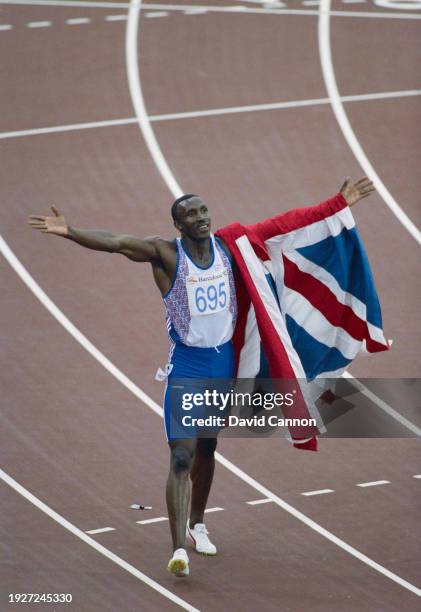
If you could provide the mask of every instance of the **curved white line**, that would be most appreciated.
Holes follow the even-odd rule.
[[[151,127],[144,100],[140,81],[138,61],[138,41],[139,18],[142,0],[132,0],[129,7],[126,31],[126,57],[127,75],[130,93],[135,112],[141,132],[151,155],[162,177],[168,188],[175,198],[179,197],[183,193],[164,157]]]
[[[18,493],[59,524],[88,545],[98,552],[162,595],[176,604],[189,612],[198,612],[200,611],[152,579],[99,543],[74,525],[43,502],[1,469],[0,470],[0,478]]]
[[[83,348],[89,353],[107,370],[120,382],[139,399],[143,402],[157,414],[163,418],[163,409],[157,404],[144,392],[138,387],[99,350],[87,338],[63,313],[48,296],[36,282],[0,235],[0,251],[13,269],[30,290],[50,313]]]
[[[330,44],[330,16],[331,0],[321,0],[319,9],[318,34],[319,51],[321,66],[327,92],[337,121],[348,144],[364,172],[373,182],[379,194],[396,217],[419,244],[421,244],[421,233],[395,200],[386,187],[374,169],[361,146],[352,128],[343,106],[339,93],[334,72]]]
[[[376,395],[357,379],[347,372],[342,373],[342,378],[351,379],[350,383],[361,393],[377,405],[392,418],[414,433],[416,436],[421,437],[421,429],[411,422]]]
[[[264,14],[276,15],[317,16],[319,11],[315,10],[279,8],[264,8],[261,6],[255,8],[241,5],[231,6],[205,5],[183,4],[179,5],[145,2],[143,6],[142,10],[158,11],[160,10],[180,12],[184,13],[191,10],[211,12],[251,14],[260,15]],[[129,7],[129,2],[114,2],[74,0],[0,0],[0,5],[6,4],[17,5],[31,5],[63,7],[73,7],[77,6],[91,8],[116,8],[125,9]],[[337,17],[388,19],[413,19],[417,20],[421,19],[421,15],[416,13],[387,12],[356,11],[334,10],[330,15]]]

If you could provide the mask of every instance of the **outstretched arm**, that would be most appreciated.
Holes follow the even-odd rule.
[[[346,179],[338,193],[333,197],[317,205],[301,208],[293,209],[252,225],[246,226],[249,233],[253,233],[260,236],[261,240],[265,241],[276,235],[288,233],[316,222],[321,221],[347,207],[352,206],[362,199],[372,194],[375,190],[374,186],[368,178],[365,177],[352,184],[349,178]],[[224,234],[219,232],[219,237],[225,239]],[[232,230],[234,234],[239,230],[234,228],[235,223]],[[262,247],[263,253],[266,247]]]
[[[31,215],[28,220],[29,225],[33,228],[38,230],[42,233],[46,233],[63,237],[71,240],[87,248],[95,250],[122,254],[134,261],[141,262],[150,262],[159,261],[159,257],[156,246],[158,238],[154,237],[142,239],[133,236],[122,234],[114,234],[110,232],[102,230],[93,230],[77,229],[68,225],[63,215],[53,206],[51,206],[54,216],[47,216]]]

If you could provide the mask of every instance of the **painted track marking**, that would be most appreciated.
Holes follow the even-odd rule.
[[[163,517],[158,517],[136,521],[137,524],[152,524],[168,520],[168,517],[162,516]],[[331,489],[321,489],[323,490],[318,490],[300,493],[301,495],[310,497],[333,492],[336,492]],[[261,499],[243,502],[246,504],[251,506],[264,505],[268,503],[273,503],[273,500],[268,498]],[[107,527],[86,531],[84,532],[91,535],[103,533],[116,530],[114,527]],[[383,481],[376,481],[358,484],[355,486],[365,487],[386,484],[390,484],[390,481]],[[205,508],[205,514],[223,511],[225,510],[221,507]],[[138,505],[136,503],[129,507],[138,509]],[[414,475],[413,478],[421,478],[421,475]]]
[[[411,422],[376,395],[362,383],[347,372],[343,372],[342,377],[349,380],[350,384],[356,388],[360,393],[364,395],[378,406],[387,414],[392,418],[411,431],[417,436],[421,438],[421,428]]]
[[[320,61],[324,80],[326,88],[336,120],[352,152],[366,175],[372,180],[377,191],[391,211],[415,240],[421,245],[421,233],[405,212],[401,208],[385,186],[366,155],[352,128],[340,98],[333,66],[330,39],[330,12],[331,0],[321,0],[318,27],[318,37]]]
[[[166,521],[170,520],[165,516],[160,516],[162,517],[158,517],[136,521],[137,524],[141,524],[144,525],[157,523]],[[209,508],[205,509],[205,513],[211,513],[215,512],[222,511],[225,509],[220,507],[219,507],[215,507],[213,508]]]
[[[86,24],[91,22],[91,19],[86,17],[83,17],[79,18],[72,18],[65,20],[65,23],[68,25],[77,25]]]
[[[114,22],[115,21],[126,21],[127,19],[127,14],[123,14],[121,15],[108,15],[104,17],[105,20]]]
[[[208,12],[207,9],[194,8],[192,9],[188,9],[184,11],[183,10],[183,14],[188,15],[196,15],[205,14]]]
[[[37,21],[33,22],[28,22],[26,25],[26,27],[31,28],[40,28],[49,27],[53,24],[52,23],[51,21]]]
[[[139,8],[142,3],[136,0],[130,3],[126,28],[125,46],[127,77],[128,77],[129,89],[139,127],[151,156],[164,181],[171,193],[175,194],[175,199],[183,193],[168,165],[149,122],[139,76],[138,57]]]
[[[85,533],[92,535],[97,534],[113,531],[115,530],[115,528],[109,527],[104,527],[106,528],[102,528],[85,531]]]
[[[298,100],[292,101],[221,108],[147,116],[150,122],[156,122],[188,119],[193,118],[253,112],[257,112],[302,107],[307,107],[330,104],[330,98],[320,98],[318,99]],[[14,138],[60,132],[109,127],[138,123],[138,117],[125,118],[46,127],[4,132],[0,132],[0,139]],[[369,101],[383,99],[421,96],[421,90],[402,90],[393,92],[384,92],[346,96],[341,97],[343,102],[350,102]]]
[[[390,484],[390,481],[384,480],[378,480],[380,481],[376,481],[361,483],[357,484],[356,486],[363,488],[374,486],[377,486],[386,484]]]
[[[147,576],[136,568],[119,557],[82,531],[35,496],[0,468],[0,478],[18,493],[35,506],[67,530],[101,554],[165,597],[189,612],[199,612],[197,609]]]
[[[192,5],[178,5],[156,4],[147,3],[142,6],[142,10],[156,10],[179,11],[184,12],[187,7],[204,9],[208,12],[237,13],[241,12],[250,14],[271,15],[319,16],[319,10],[295,9],[288,9],[254,8],[242,6],[214,6]],[[64,7],[96,8],[101,9],[118,8],[120,9],[129,8],[129,3],[124,3],[93,1],[53,0],[0,0],[0,4],[27,5]],[[364,18],[387,19],[421,19],[421,14],[417,13],[379,12],[346,11],[340,10],[338,11],[330,11],[330,16],[335,17]]]
[[[315,496],[325,494],[332,493],[335,491],[331,489],[323,489],[321,490],[317,490],[305,492],[301,493],[301,495],[310,497],[311,496]]]

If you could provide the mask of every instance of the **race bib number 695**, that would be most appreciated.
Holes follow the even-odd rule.
[[[199,277],[200,279],[194,279],[190,278],[190,282],[187,283],[189,304],[191,315],[203,315],[215,313],[227,309],[229,289],[226,274],[222,274],[214,275],[210,278]]]

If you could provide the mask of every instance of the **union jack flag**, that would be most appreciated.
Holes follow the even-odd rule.
[[[266,359],[271,378],[313,381],[318,378],[334,378],[340,376],[360,351],[371,353],[387,350],[389,346],[383,335],[381,310],[367,256],[350,209],[342,195],[338,195],[316,206],[293,210],[253,225],[245,226],[235,223],[221,229],[216,233],[229,248],[237,267],[236,287],[238,306],[238,319],[233,339],[236,356],[237,378],[254,378],[259,374]],[[290,428],[295,447],[309,450],[317,450],[317,435],[322,428],[318,426],[306,430]],[[312,411],[304,390],[300,400],[294,406],[294,417],[307,418]]]

